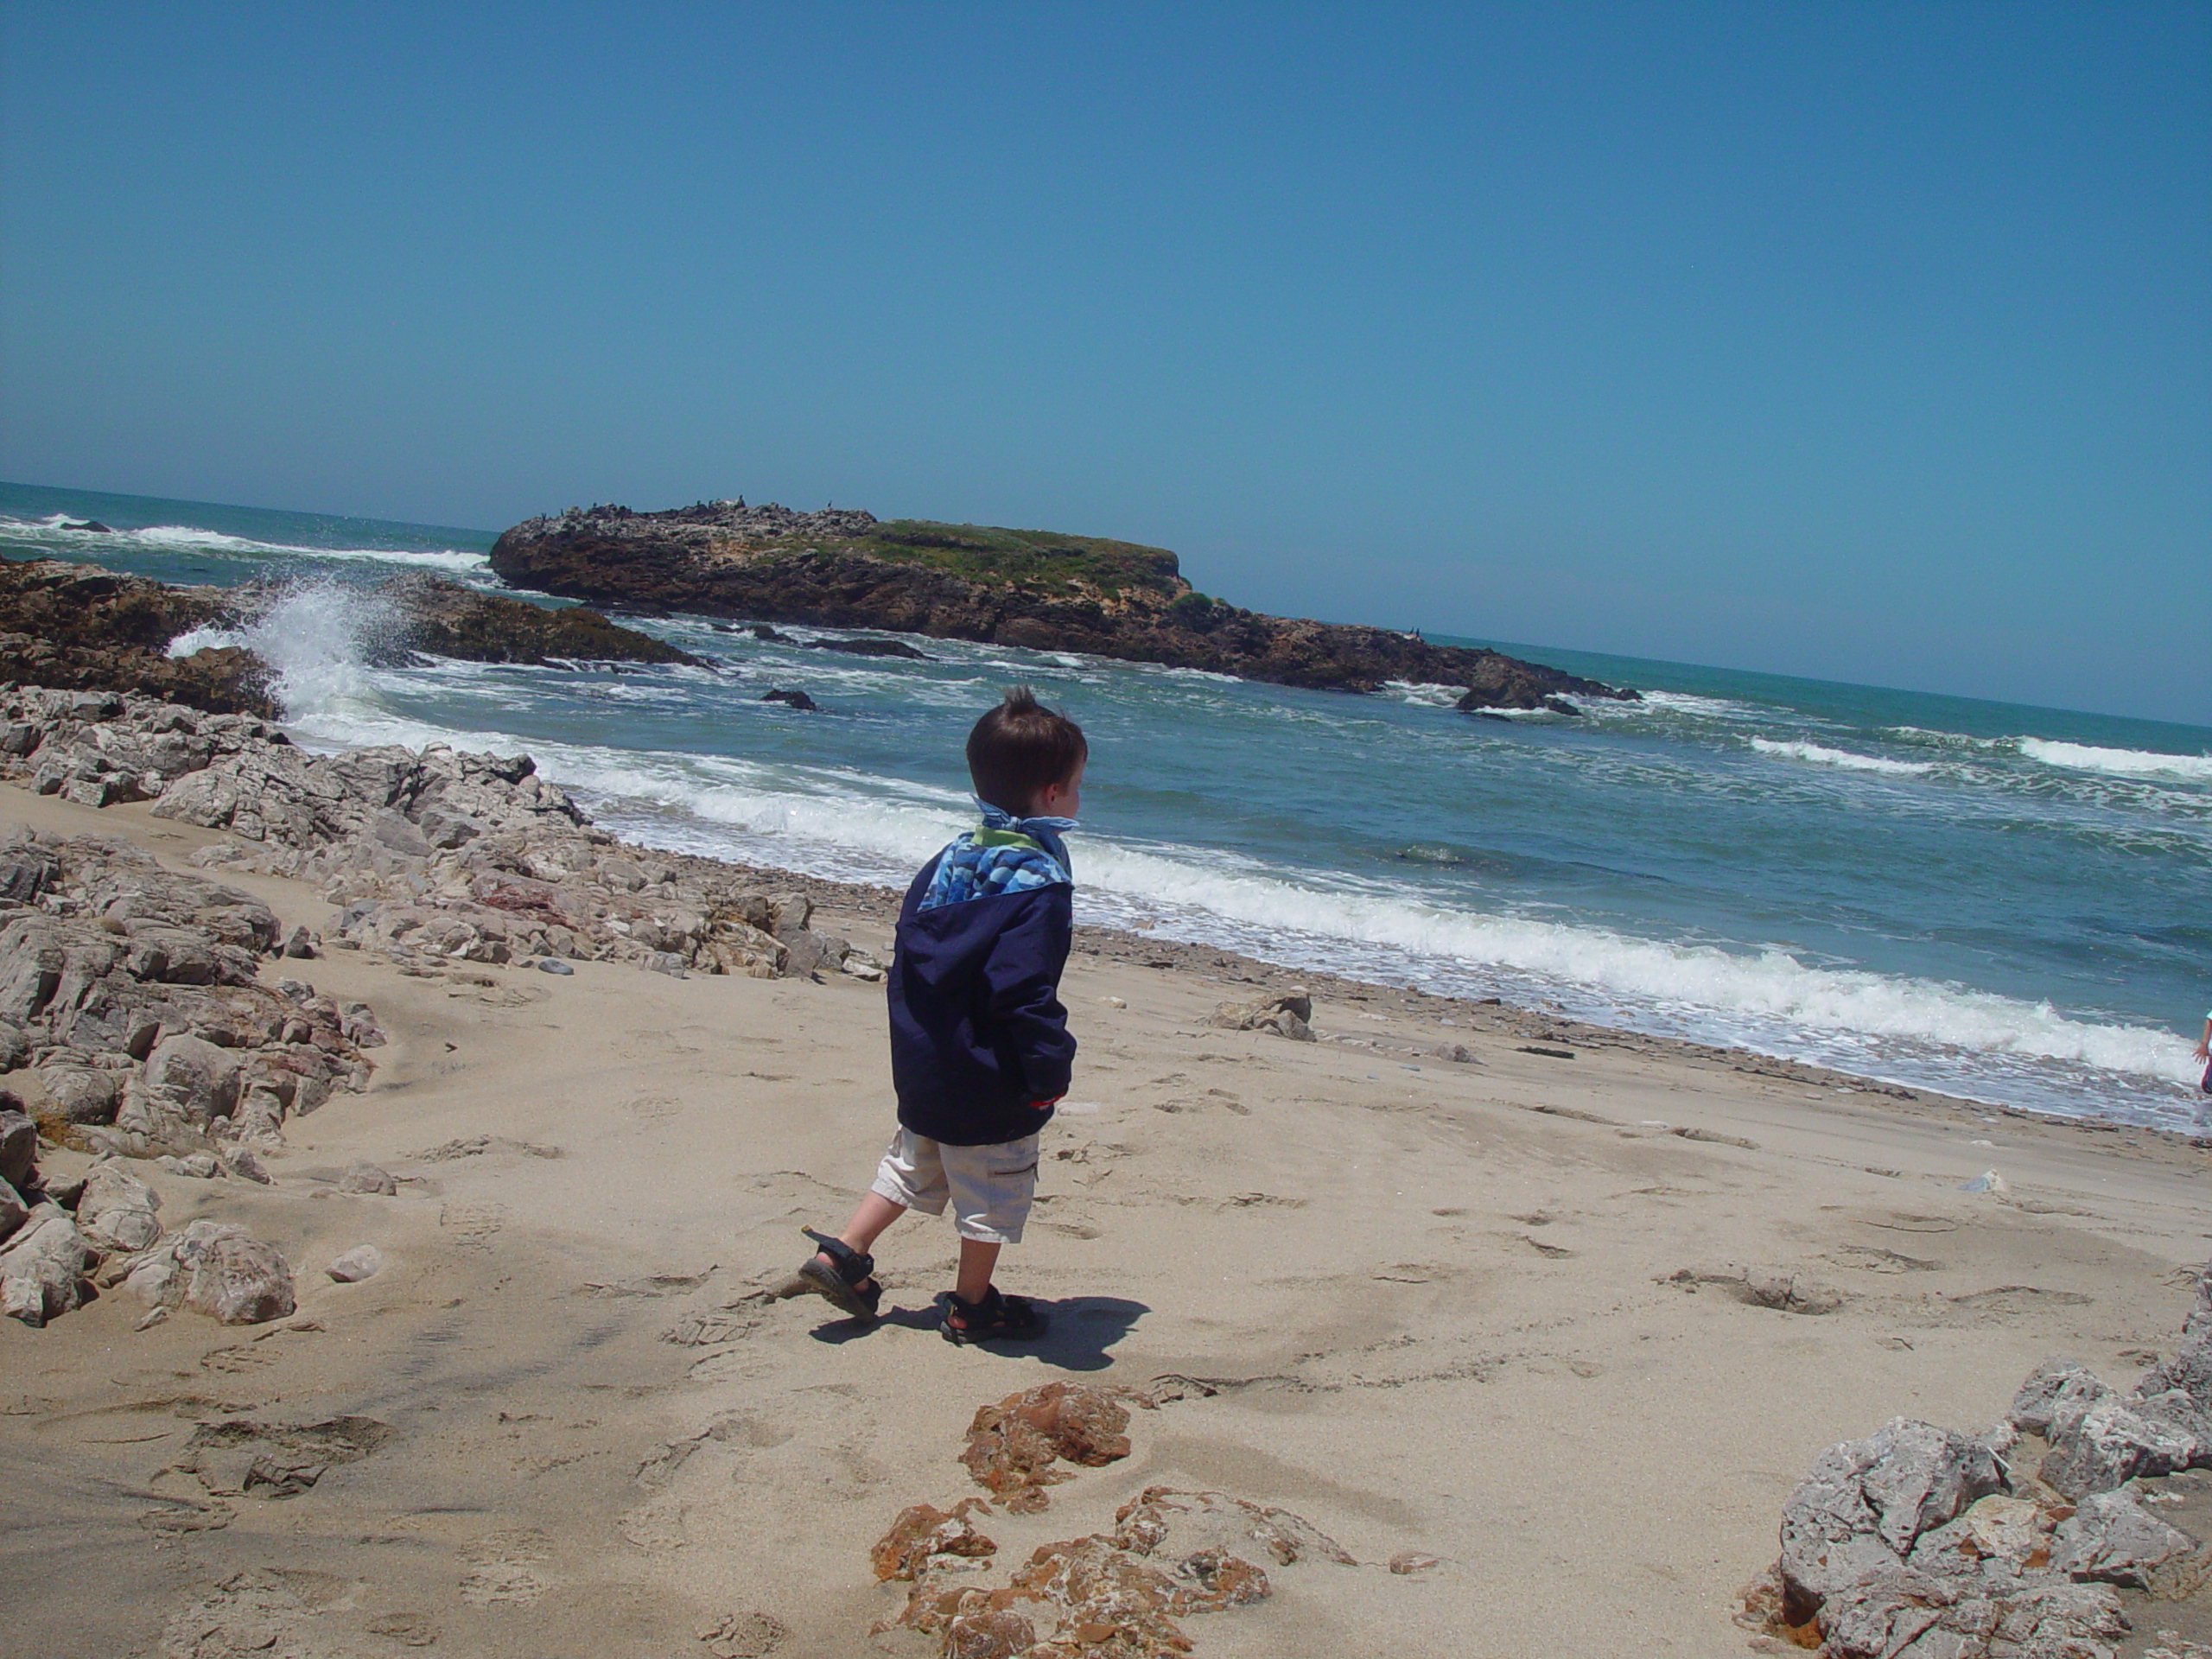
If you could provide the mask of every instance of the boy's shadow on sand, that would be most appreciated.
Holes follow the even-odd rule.
[[[1028,1299],[1047,1323],[1042,1335],[1023,1339],[994,1339],[969,1344],[978,1352],[1008,1359],[1025,1358],[1075,1372],[1106,1370],[1114,1362],[1108,1351],[1127,1335],[1141,1317],[1152,1311],[1147,1305],[1122,1298],[1079,1296],[1059,1300]],[[817,1341],[836,1345],[865,1337],[883,1325],[934,1332],[941,1317],[934,1306],[890,1309],[874,1322],[846,1318],[819,1325],[810,1333]]]

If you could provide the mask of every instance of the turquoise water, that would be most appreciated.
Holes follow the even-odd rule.
[[[527,749],[611,827],[644,841],[845,878],[899,882],[965,818],[960,741],[1001,683],[1025,678],[1084,724],[1094,747],[1077,858],[1086,918],[1235,946],[1268,959],[1526,1002],[1642,1030],[1726,1042],[2039,1110],[2197,1126],[2190,1045],[2212,992],[2212,729],[1486,641],[1540,661],[1646,690],[1645,702],[1486,721],[1455,713],[1446,688],[1404,686],[1372,696],[1307,692],[1073,656],[917,639],[928,663],[861,659],[770,644],[683,617],[642,626],[716,663],[716,670],[550,671],[451,664],[396,671],[365,668],[359,643],[375,617],[359,587],[409,567],[490,587],[486,533],[0,485],[0,551],[78,558],[178,582],[232,582],[274,572],[297,588],[252,642],[279,664],[292,729],[314,745],[393,741]],[[770,686],[805,689],[823,708],[810,716],[758,700]],[[60,518],[99,519],[110,532],[65,529]]]

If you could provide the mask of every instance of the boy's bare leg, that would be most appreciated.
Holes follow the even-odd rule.
[[[982,1302],[990,1288],[994,1268],[1001,1247],[997,1243],[988,1243],[963,1236],[960,1240],[957,1293],[962,1300],[972,1306]]]
[[[842,1242],[861,1254],[870,1254],[874,1242],[893,1223],[906,1212],[906,1208],[872,1191],[865,1194],[845,1227],[837,1236]],[[827,1255],[818,1255],[818,1259],[828,1261]]]

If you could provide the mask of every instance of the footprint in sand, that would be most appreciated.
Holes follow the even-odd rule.
[[[500,1231],[508,1213],[507,1205],[495,1202],[446,1205],[441,1211],[440,1227],[451,1234],[456,1245],[464,1248],[488,1248],[492,1238]]]
[[[1826,1259],[1838,1265],[1859,1270],[1886,1274],[1897,1274],[1940,1270],[1942,1264],[1936,1261],[1916,1258],[1891,1250],[1868,1246],[1847,1245],[1827,1255]]]
[[[638,1548],[654,1554],[671,1553],[687,1547],[686,1517],[690,1506],[681,1502],[655,1499],[627,1512],[617,1520],[617,1529],[626,1541]]]
[[[535,1529],[514,1529],[488,1535],[462,1552],[474,1569],[461,1580],[460,1592],[464,1600],[480,1607],[529,1606],[539,1599],[556,1581],[539,1569],[551,1558],[552,1548],[549,1535]]]
[[[784,1624],[772,1616],[756,1610],[746,1610],[733,1614],[699,1631],[699,1639],[716,1659],[764,1659],[781,1646],[790,1633]]]

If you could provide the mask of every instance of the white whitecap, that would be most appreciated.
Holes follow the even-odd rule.
[[[1758,753],[1847,770],[1895,775],[1918,775],[1934,770],[1934,763],[1903,761],[1831,748],[1803,741],[1786,741],[1754,737],[1750,740],[1751,747]]]
[[[2132,777],[2171,777],[2212,783],[2212,754],[2186,755],[2094,747],[2023,736],[2017,740],[2018,751],[2026,757],[2050,766]]]

